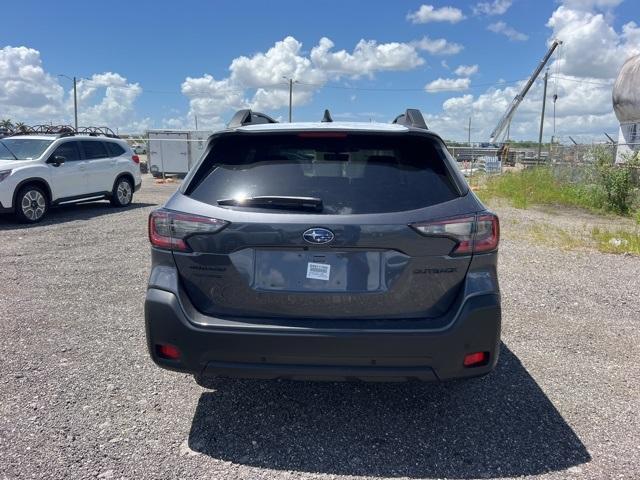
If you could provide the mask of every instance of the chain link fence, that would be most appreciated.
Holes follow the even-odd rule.
[[[544,146],[538,156],[538,148],[506,148],[501,150],[495,147],[449,147],[449,152],[457,161],[462,171],[468,176],[475,173],[498,174],[514,169],[520,169],[538,166],[548,166],[558,171],[567,172],[575,171],[577,176],[581,175],[581,171],[592,170],[597,158],[595,152],[605,153],[612,163],[616,161],[616,154],[620,147],[625,147],[625,151],[640,152],[640,143],[629,144],[595,143],[570,145],[553,144]],[[633,154],[625,154],[625,157],[633,157]]]

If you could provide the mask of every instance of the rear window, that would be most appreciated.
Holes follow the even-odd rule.
[[[230,135],[217,139],[207,158],[201,165],[186,193],[196,200],[216,205],[218,200],[262,196],[316,197],[322,200],[321,214],[357,214],[380,213],[418,209],[451,200],[459,196],[450,176],[435,140],[422,136],[400,135],[337,134],[333,137],[317,137],[312,132],[299,134],[263,135]]]
[[[110,156],[113,157],[117,157],[122,155],[125,154],[125,149],[121,146],[115,143],[111,142],[104,142],[105,146],[106,146]]]
[[[110,157],[109,156],[104,146],[104,144],[100,141],[81,141],[85,156],[85,159],[89,160],[94,159],[98,159]]]

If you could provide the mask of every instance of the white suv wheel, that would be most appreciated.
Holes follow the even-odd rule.
[[[116,206],[126,206],[130,204],[132,200],[133,194],[133,188],[131,182],[126,178],[120,178],[116,182],[112,196],[112,203]]]
[[[40,188],[33,186],[29,186],[23,189],[22,189],[17,198],[17,207],[16,212],[21,219],[26,222],[33,223],[40,221],[44,216],[48,207],[48,202],[46,196]]]

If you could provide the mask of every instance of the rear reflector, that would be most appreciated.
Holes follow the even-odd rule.
[[[410,226],[424,236],[446,237],[456,241],[457,243],[450,255],[461,255],[491,251],[497,248],[499,241],[499,224],[498,217],[493,214],[487,213],[476,216],[454,217],[436,221],[413,224]]]
[[[180,350],[175,346],[168,344],[157,344],[156,349],[157,355],[162,358],[172,360],[176,360],[180,359]]]
[[[132,155],[132,161],[137,164],[140,163],[140,159],[138,155]]]
[[[181,251],[189,251],[189,248],[185,241],[190,236],[198,234],[212,234],[219,231],[229,223],[225,221],[213,218],[195,215],[185,214],[163,209],[159,209],[152,212],[149,217],[148,229],[149,239],[152,245],[158,248]]]
[[[472,367],[486,365],[489,359],[489,352],[474,352],[476,353],[467,354],[464,358],[463,365],[466,367]]]

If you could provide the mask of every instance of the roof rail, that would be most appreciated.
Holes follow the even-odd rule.
[[[73,127],[69,125],[36,125],[32,126],[22,125],[8,134],[11,136],[28,135],[40,135],[44,134],[49,135],[57,135],[60,137],[77,135],[104,136],[112,138],[120,138],[109,127],[79,127],[77,130]]]
[[[322,123],[326,123],[333,122],[333,120],[329,110],[327,109],[325,109],[323,117],[321,121]]]
[[[247,125],[251,125],[273,123],[279,123],[274,119],[265,114],[258,112],[253,112],[249,109],[244,109],[236,112],[228,124],[228,128],[236,128]]]
[[[407,109],[404,113],[399,115],[393,120],[392,124],[400,124],[409,127],[419,128],[424,129],[428,129],[427,125],[422,114],[419,109]]]
[[[117,134],[113,132],[114,131],[107,127],[79,127],[76,133],[79,134],[94,136],[100,136],[100,135],[109,137],[114,138],[121,138]]]

